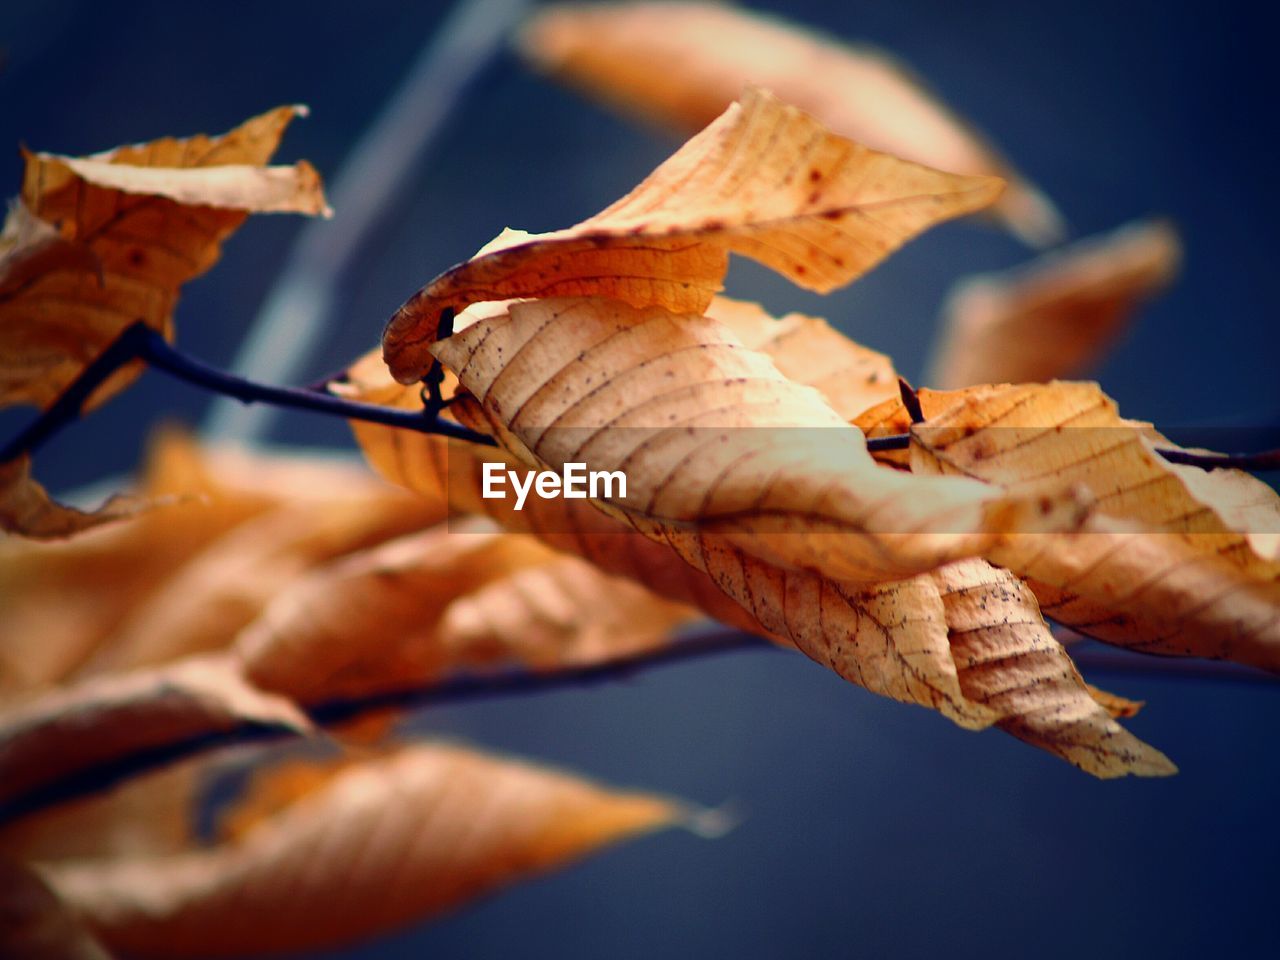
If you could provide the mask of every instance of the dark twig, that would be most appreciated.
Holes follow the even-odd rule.
[[[643,670],[732,652],[779,649],[765,639],[734,631],[715,631],[679,640],[657,650],[650,650],[598,663],[546,673],[518,671],[456,677],[435,685],[379,693],[365,697],[330,701],[308,708],[309,717],[320,727],[339,724],[377,710],[422,708],[498,696],[532,694],[559,688],[578,688],[628,679]],[[0,802],[0,825],[40,809],[107,789],[126,780],[214,749],[243,744],[275,741],[299,735],[290,728],[259,723],[243,723],[225,730],[215,731],[140,750],[79,771]]]
[[[140,360],[183,381],[246,403],[268,403],[282,408],[297,409],[459,439],[492,446],[495,440],[454,422],[443,419],[431,411],[414,412],[347,400],[310,389],[271,386],[244,379],[209,366],[178,351],[157,332],[140,322],[131,326],[82,372],[53,405],[10,442],[0,454],[0,463],[35,450],[62,428],[80,416],[84,403],[97,387],[115,371],[132,360]]]

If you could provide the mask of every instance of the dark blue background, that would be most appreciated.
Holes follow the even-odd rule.
[[[344,956],[912,956],[1274,956],[1280,769],[1272,736],[1280,720],[1280,693],[1261,685],[1106,677],[1097,680],[1151,704],[1130,726],[1170,754],[1183,771],[1171,781],[1099,783],[998,733],[965,734],[935,715],[874,698],[795,655],[751,654],[652,673],[611,688],[432,711],[417,726],[554,761],[620,783],[664,790],[711,804],[733,797],[748,817],[729,837],[711,843],[677,831],[636,842],[463,912]],[[901,54],[1057,200],[1078,236],[1152,213],[1170,215],[1185,232],[1185,274],[1097,373],[1127,414],[1163,423],[1273,423],[1280,404],[1276,373],[1276,79],[1273,29],[1255,3],[865,1],[786,4],[787,13]],[[219,131],[272,104],[305,100],[314,112],[290,132],[282,157],[307,157],[331,175],[443,16],[442,4],[388,2],[199,4],[47,0],[0,12],[7,61],[0,75],[0,142],[76,154],[164,134]],[[316,351],[315,375],[374,345],[386,316],[433,273],[468,255],[506,224],[540,231],[575,223],[630,187],[676,145],[530,75],[505,57],[462,107],[343,290],[342,322]],[[965,222],[936,229],[851,288],[821,299],[744,264],[732,269],[729,292],[827,316],[916,375],[922,369],[940,299],[960,275],[1021,263],[1030,254],[997,232]],[[296,219],[253,219],[210,274],[188,286],[179,309],[180,344],[208,361],[227,364],[286,255]],[[146,426],[161,417],[199,418],[205,399],[154,374],[40,455],[40,475],[59,488],[126,470],[136,461]],[[276,439],[350,447],[344,427],[293,416]],[[16,193],[20,166],[14,150],[0,160],[0,178]]]

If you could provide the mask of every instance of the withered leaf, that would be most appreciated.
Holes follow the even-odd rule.
[[[443,497],[436,505],[407,495],[372,478],[361,465],[328,457],[274,454],[228,447],[203,450],[178,430],[158,433],[133,496],[142,501],[168,501],[164,508],[136,515],[130,522],[105,526],[64,542],[42,542],[13,538],[0,538],[0,634],[7,639],[0,651],[0,696],[65,679],[82,670],[130,620],[126,633],[136,637],[144,620],[168,628],[142,611],[155,609],[173,579],[182,578],[187,563],[243,523],[289,503],[289,513],[324,517],[335,502],[353,526],[359,523],[428,523],[443,514]],[[215,584],[188,584],[192,591],[174,599],[173,632],[157,645],[155,658],[228,643],[239,623],[225,631],[214,622],[200,618],[227,611],[227,606],[205,601]],[[333,527],[329,520],[294,525],[317,546],[319,532]],[[260,543],[257,551],[292,556],[284,544]],[[259,532],[266,533],[276,524],[264,523]],[[233,579],[234,566],[219,583]],[[241,572],[251,575],[250,563]]]
[[[443,310],[461,311],[472,303],[513,298],[593,295],[617,298],[637,307],[660,306],[676,312],[702,314],[720,288],[731,252],[751,257],[802,286],[825,292],[850,282],[921,231],[938,222],[989,205],[1003,189],[1000,179],[944,173],[881,154],[832,133],[811,117],[752,87],[713,123],[689,141],[628,195],[578,225],[550,234],[503,233],[470,260],[441,274],[402,306],[389,323],[383,337],[383,354],[394,376],[402,382],[418,381],[431,365],[430,351]]]
[[[912,469],[919,472],[966,475],[1027,496],[1067,481],[1089,489],[1096,499],[1096,514],[1079,533],[1008,542],[995,551],[995,559],[1031,580],[1047,614],[1087,635],[1145,651],[1232,659],[1273,670],[1280,668],[1280,498],[1266,484],[1240,471],[1203,469],[1169,463],[1154,448],[1172,446],[1146,424],[1125,420],[1096,384],[1055,382],[1050,384],[976,388],[954,394],[922,392],[927,422],[913,428]]]
[[[1083,682],[1070,657],[1045,624],[1030,588],[1008,571],[979,560],[967,560],[945,567],[931,574],[939,588],[946,613],[951,653],[957,665],[960,687],[968,697],[1000,712],[999,727],[1100,778],[1126,775],[1163,776],[1177,771],[1164,755],[1127,732],[1112,717],[1133,714],[1133,703],[1096,690]]]
[[[673,823],[682,813],[672,802],[652,795],[610,791],[568,775],[451,746],[418,744],[362,764],[339,763],[328,778],[285,774],[307,791],[278,813],[253,824],[242,822],[239,838],[214,848],[170,857],[146,857],[48,865],[44,875],[107,945],[139,957],[226,957],[325,949],[371,937],[450,909],[507,884],[553,868],[624,837]]]
[[[833,578],[872,581],[922,572],[953,559],[981,554],[1012,534],[1079,526],[1086,510],[1070,491],[1029,500],[1004,498],[985,485],[910,476],[878,466],[867,452],[862,434],[843,420],[814,389],[785,379],[765,354],[746,349],[725,326],[708,317],[672,314],[662,308],[636,309],[617,301],[568,298],[513,303],[507,313],[485,315],[433,348],[495,425],[498,442],[528,465],[561,470],[566,462],[584,462],[589,470],[624,471],[627,493],[592,500],[653,538],[716,536],[769,561],[822,571]]]
[[[122,620],[108,643],[99,647],[80,669],[80,673],[116,671],[165,661],[196,652],[226,648],[242,628],[254,620],[275,595],[311,567],[437,522],[443,517],[443,505],[412,496],[366,475],[322,500],[318,495],[287,501],[243,522],[209,544],[159,585]]]
[[[31,476],[30,457],[22,456],[0,466],[0,529],[38,540],[62,539],[84,531],[130,517],[155,505],[132,497],[113,495],[94,510],[84,511],[61,503],[52,498],[44,487]]]
[[[721,4],[647,1],[607,4],[556,4],[538,11],[522,31],[519,48],[534,65],[617,106],[689,132],[709,124],[748,84],[757,84],[810,113],[835,132],[873,148],[942,170],[1005,177],[1011,185],[991,211],[1022,240],[1040,247],[1060,239],[1064,228],[1053,205],[1032,185],[1018,175],[986,140],[951,112],[909,69],[888,53],[867,45],[850,45],[774,16]]]
[[[942,338],[927,382],[944,390],[977,384],[1035,382],[1080,375],[1114,343],[1140,304],[1170,284],[1178,268],[1182,248],[1171,224],[1157,221],[1135,223],[1054,253],[1008,273],[973,278],[958,284],[945,305]]]
[[[248,723],[301,732],[310,727],[306,717],[286,699],[256,690],[243,679],[239,664],[229,657],[215,655],[191,658],[148,670],[98,677],[60,688],[10,706],[0,713],[0,800],[9,800],[73,774],[137,752]]]
[[[27,152],[21,200],[25,212],[54,227],[63,243],[73,245],[79,254],[44,262],[42,272],[25,269],[23,282],[0,286],[0,406],[24,402],[45,407],[125,328],[139,319],[172,338],[172,313],[182,284],[207,270],[218,259],[221,242],[252,212],[285,210],[312,214],[326,211],[318,176],[310,165],[265,168],[298,107],[281,107],[254,118],[221,137],[166,138],[82,158]],[[137,371],[131,367],[113,376],[94,395],[96,404],[127,384]],[[30,260],[33,243],[47,250],[47,234],[3,252],[4,260]]]
[[[306,702],[406,689],[463,669],[472,671],[515,663],[543,670],[600,661],[663,645],[676,625],[696,617],[694,611],[662,600],[628,581],[607,576],[579,558],[561,555],[531,537],[502,532],[489,523],[460,521],[388,542],[312,571],[286,587],[237,639],[236,648],[248,676],[257,686]]]
[[[485,513],[509,529],[530,532],[613,573],[631,577],[664,596],[695,605],[719,620],[795,647],[847,679],[883,695],[936,709],[963,726],[974,728],[997,724],[1099,776],[1171,772],[1171,766],[1157,753],[1118,729],[1094,702],[1062,649],[1049,634],[1033,598],[1012,576],[982,563],[948,569],[946,580],[925,575],[897,583],[871,585],[840,582],[816,573],[780,568],[716,538],[668,536],[661,544],[628,532],[629,528],[578,502],[532,498],[519,513],[506,500],[481,498],[480,461],[500,459],[500,452],[366,424],[352,424],[368,457],[385,476],[435,498],[447,487],[454,508]],[[758,345],[781,366],[809,355],[804,341],[786,334],[796,329],[794,320],[773,321],[749,305],[719,314],[746,340]],[[826,327],[806,320],[831,361],[795,362],[795,377],[830,385],[835,403],[849,388],[832,370],[864,368],[865,352]],[[354,368],[348,392],[365,400],[414,409],[422,405],[417,389],[393,384],[382,366],[368,358]],[[874,361],[871,369],[893,382],[885,362]],[[980,601],[977,606],[953,601],[959,593]],[[1121,701],[1100,697],[1108,709]]]

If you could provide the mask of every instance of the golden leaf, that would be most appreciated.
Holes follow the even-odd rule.
[[[499,442],[527,464],[560,471],[566,462],[585,462],[587,470],[624,472],[627,492],[597,497],[592,501],[654,538],[717,536],[773,563],[819,570],[836,579],[874,581],[926,571],[950,560],[981,554],[1012,534],[1079,526],[1085,507],[1068,491],[1021,500],[1002,497],[986,485],[940,478],[915,477],[881,467],[868,455],[862,434],[834,412],[817,391],[783,378],[766,355],[746,349],[726,327],[710,318],[595,299],[549,299],[512,304],[508,313],[485,315],[433,348],[494,424]]]
[[[144,857],[49,865],[44,871],[51,884],[109,947],[140,957],[239,956],[329,949],[396,929],[412,921],[438,914],[531,874],[544,872],[624,837],[672,823],[682,815],[674,803],[652,795],[611,791],[567,775],[450,746],[419,744],[363,764],[339,763],[328,779],[285,773],[306,792],[279,812],[251,826],[242,820],[240,837],[218,847],[165,858]]]
[[[0,404],[29,403],[45,407],[124,329],[139,319],[172,339],[172,314],[181,285],[214,265],[223,240],[241,225],[249,212],[286,210],[312,214],[326,211],[318,177],[311,166],[264,167],[299,108],[281,107],[254,118],[221,137],[166,138],[84,158],[27,153],[21,201],[30,215],[56,228],[61,239],[82,251],[79,260],[60,259],[21,283],[0,288]],[[137,374],[136,364],[112,376],[95,394],[91,406],[119,390]],[[30,258],[30,245],[1,252],[4,258]]]
[[[881,154],[833,134],[808,115],[753,87],[704,131],[694,137],[629,194],[577,226],[549,234],[503,233],[470,260],[441,274],[402,306],[384,332],[383,354],[394,376],[402,382],[418,381],[431,365],[431,349],[443,310],[460,312],[472,303],[513,298],[593,295],[617,298],[637,307],[656,305],[677,312],[702,314],[720,288],[731,252],[751,257],[806,288],[825,292],[852,281],[928,226],[987,205],[1001,193],[1002,180],[944,173]]]
[[[152,443],[148,464],[134,494],[139,501],[170,500],[165,508],[140,514],[127,523],[109,525],[62,543],[0,538],[0,634],[7,639],[0,652],[0,697],[88,672],[109,638],[134,636],[151,661],[228,643],[241,622],[225,626],[226,613],[244,608],[244,593],[234,594],[237,567],[195,559],[242,524],[279,510],[299,519],[291,526],[293,541],[255,543],[253,533],[241,536],[251,556],[281,556],[283,567],[297,564],[299,552],[319,548],[323,558],[346,549],[341,543],[325,545],[321,533],[334,527],[329,510],[336,503],[353,537],[363,523],[392,535],[415,523],[425,525],[443,515],[443,497],[433,504],[407,495],[372,478],[359,464],[314,456],[268,454],[231,448],[202,449],[180,432],[164,430]],[[183,574],[189,563],[221,570],[219,582],[202,584]],[[263,536],[282,529],[287,521],[264,521],[256,528]],[[143,642],[152,622],[160,636],[157,643]],[[215,603],[218,584],[233,599]],[[268,589],[275,572],[268,569],[261,587]],[[169,585],[185,578],[189,592]],[[235,553],[231,547],[220,547],[214,555]],[[252,564],[238,572],[252,579]]]
[[[1009,542],[994,551],[994,559],[1030,579],[1047,614],[1085,634],[1145,651],[1232,659],[1273,670],[1280,668],[1280,498],[1266,484],[1238,470],[1204,470],[1167,462],[1154,447],[1173,447],[1146,424],[1125,420],[1095,383],[1061,383],[977,388],[955,394],[921,392],[927,423],[913,427],[912,470],[973,477],[1027,497],[1067,481],[1091,490],[1098,512],[1079,533]]]
[[[388,542],[316,569],[287,586],[237,639],[236,648],[249,678],[260,687],[307,703],[419,686],[457,669],[476,670],[517,663],[546,670],[604,660],[663,645],[676,625],[696,616],[691,610],[663,601],[626,580],[608,577],[578,558],[560,555],[530,537],[501,532],[485,522],[461,521]]]
[[[1165,288],[1174,279],[1182,252],[1176,231],[1166,222],[1140,222],[1048,255],[1013,272],[967,279],[952,292],[944,310],[943,335],[928,381],[939,388],[958,388],[981,383],[1038,382],[1079,375],[1105,352],[1122,332],[1139,304]]]
[[[308,719],[286,699],[256,690],[243,679],[239,665],[231,658],[217,655],[195,657],[147,670],[92,678],[19,702],[0,712],[0,799],[8,800],[73,774],[139,752],[184,741],[196,736],[248,723],[301,732],[309,728]]]
[[[924,87],[910,69],[885,52],[866,45],[851,45],[770,15],[709,3],[632,2],[603,5],[559,4],[540,10],[524,28],[519,48],[534,65],[617,106],[684,131],[697,130],[711,121],[749,84],[757,84],[810,113],[836,133],[907,160],[958,173],[1002,176],[1011,186],[991,211],[1024,241],[1041,247],[1059,239],[1064,231],[1056,209],[1035,187],[1020,177],[991,146]]]
[[[781,568],[710,536],[695,541],[673,535],[661,544],[630,532],[628,527],[579,502],[531,498],[520,512],[507,500],[481,498],[481,461],[518,465],[501,452],[370,424],[351,424],[372,464],[387,478],[438,499],[446,493],[453,509],[487,514],[508,529],[530,532],[561,549],[579,554],[612,573],[633,578],[663,596],[694,605],[723,622],[792,646],[851,681],[880,694],[935,709],[968,729],[997,724],[1099,776],[1167,773],[1173,769],[1161,755],[1117,728],[1097,705],[1043,622],[1033,597],[1010,575],[982,563],[949,567],[946,578],[916,577],[902,582],[872,585],[844,583],[816,573]],[[864,351],[815,320],[803,324],[823,346],[824,357],[801,362],[810,352],[804,339],[791,336],[796,320],[773,321],[748,304],[720,314],[747,340],[767,351],[779,366],[789,365],[800,382],[816,381],[853,400],[860,378],[831,376],[834,371],[863,369]],[[347,395],[406,409],[422,408],[418,390],[395,384],[377,358],[367,357],[352,368]],[[877,379],[893,380],[886,361],[876,360]],[[953,598],[962,592],[976,601],[957,605]],[[1107,709],[1121,701],[1100,697]]]
[[[1106,778],[1125,775],[1164,776],[1177,770],[1163,754],[1136,738],[1111,718],[1133,714],[1133,702],[1096,690],[1083,682],[1068,654],[1046,626],[1030,588],[1010,572],[976,559],[941,568],[932,575],[940,589],[949,631],[950,650],[958,669],[959,683],[966,696],[1000,712],[999,726],[1013,735],[1050,752],[1093,775]]]

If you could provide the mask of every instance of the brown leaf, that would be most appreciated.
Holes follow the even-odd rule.
[[[958,173],[1001,176],[1012,181],[992,212],[1024,241],[1041,247],[1061,238],[1063,227],[1056,209],[1035,187],[1021,178],[987,141],[951,112],[909,69],[886,52],[864,44],[852,45],[771,15],[710,3],[631,2],[603,5],[557,4],[539,11],[524,28],[519,48],[534,65],[614,105],[684,131],[698,130],[714,119],[749,84],[757,84],[810,113],[836,133],[907,160]]]
[[[995,616],[1020,618],[1018,629],[1002,631],[998,618],[984,624],[939,591],[940,584],[928,575],[896,583],[872,585],[844,583],[810,572],[783,569],[709,536],[697,540],[673,535],[661,544],[630,532],[627,527],[580,502],[531,498],[518,513],[509,500],[482,499],[480,462],[500,459],[500,452],[367,424],[352,424],[372,464],[389,479],[438,498],[446,487],[454,509],[486,513],[508,529],[531,532],[561,549],[582,555],[605,570],[635,579],[661,595],[695,605],[721,621],[795,647],[848,680],[883,695],[935,709],[966,728],[979,728],[995,723],[1099,775],[1166,772],[1156,752],[1118,730],[1094,706],[1066,656],[1048,634],[1031,594],[1002,585],[987,609]],[[413,410],[422,407],[418,390],[394,384],[382,366],[368,358],[353,368],[348,394]],[[753,315],[751,324],[734,328],[779,361],[798,344],[787,336],[761,336],[762,321]],[[1012,654],[981,659],[967,652],[963,664],[957,652],[980,636],[979,627],[990,627],[987,649]],[[827,379],[828,364],[813,363],[793,368],[801,381],[808,375],[843,388],[838,379]],[[982,563],[971,567],[988,580],[1006,574]],[[952,630],[951,619],[966,614],[961,635]],[[834,341],[827,344],[828,355],[847,350]]]
[[[1272,670],[1280,669],[1280,498],[1268,486],[1243,472],[1172,465],[1154,451],[1155,446],[1172,447],[1146,424],[1121,419],[1114,403],[1090,382],[977,388],[951,395],[921,392],[928,422],[913,428],[912,470],[973,477],[1027,497],[1069,481],[1093,491],[1098,513],[1080,533],[1001,544],[993,558],[1031,580],[1046,614],[1085,634],[1144,651],[1231,659]]]
[[[239,664],[224,656],[195,657],[152,669],[95,678],[54,690],[9,707],[0,714],[0,800],[9,800],[66,777],[123,757],[247,723],[295,731],[308,730],[309,720],[287,700],[251,688],[242,677]]]
[[[32,869],[0,857],[0,953],[15,960],[110,960],[110,956],[77,921],[66,906]]]
[[[516,662],[546,670],[614,658],[665,644],[675,626],[696,616],[691,610],[663,601],[626,580],[608,577],[578,558],[559,555],[530,537],[503,532],[484,522],[457,522],[388,542],[317,569],[288,585],[238,638],[236,646],[249,678],[260,687],[307,703],[420,686],[458,669],[479,670]]]
[[[223,649],[279,593],[311,567],[372,546],[392,537],[427,527],[443,518],[443,505],[411,496],[364,475],[345,489],[331,491],[332,499],[305,498],[283,503],[230,529],[174,572],[121,622],[107,644],[101,645],[77,672],[81,674],[130,669],[202,651]]]
[[[507,231],[468,261],[440,275],[401,307],[384,332],[383,354],[395,378],[406,383],[420,379],[432,363],[431,349],[443,310],[459,312],[472,303],[513,298],[592,295],[617,298],[637,307],[657,305],[679,313],[702,313],[719,290],[732,252],[751,257],[804,287],[825,292],[852,281],[928,226],[990,204],[1003,188],[998,178],[951,175],[883,155],[831,133],[809,116],[754,87],[627,195],[600,213],[568,229],[539,236]]]
[[[1001,729],[1048,751],[1087,772],[1104,779],[1123,775],[1164,776],[1177,770],[1163,754],[1134,737],[1111,718],[1114,711],[1129,711],[1131,702],[1098,692],[1083,682],[1070,657],[1045,624],[1031,590],[1013,574],[977,559],[942,568],[932,575],[939,588],[946,612],[951,652],[957,665],[960,685],[966,696],[999,711]]]
[[[1069,491],[1032,500],[1003,498],[984,485],[910,476],[878,466],[867,452],[862,434],[844,421],[815,389],[784,379],[766,355],[745,349],[728,329],[711,318],[632,308],[620,302],[591,299],[551,299],[511,304],[509,313],[483,316],[434,348],[482,407],[500,444],[527,464],[560,471],[567,462],[583,462],[590,471],[624,471],[627,493],[600,496],[591,501],[659,540],[677,534],[720,537],[770,562],[822,571],[835,579],[873,581],[922,572],[954,559],[981,554],[1015,533],[1078,527],[1085,508]]]
[[[939,388],[948,389],[986,383],[1040,382],[1079,375],[1100,358],[1125,329],[1139,305],[1168,286],[1177,272],[1182,251],[1175,229],[1164,221],[1132,223],[1114,232],[1047,255],[1014,271],[966,280],[953,291],[944,310],[942,339],[928,380]]]
[[[21,202],[32,216],[56,228],[63,243],[75,246],[77,255],[43,260],[41,272],[31,271],[32,242],[47,250],[47,230],[0,255],[0,278],[10,272],[10,259],[26,262],[21,283],[0,285],[0,406],[24,402],[46,407],[80,371],[129,325],[140,319],[172,339],[172,314],[181,285],[209,268],[218,259],[221,243],[241,224],[249,212],[286,210],[313,214],[326,211],[318,177],[311,166],[264,167],[299,108],[281,107],[251,119],[222,137],[166,138],[80,159],[27,152]],[[138,371],[135,364],[112,377],[95,393],[91,406],[124,387]]]
[[[66,679],[85,665],[151,597],[158,597],[191,559],[228,532],[284,503],[296,504],[293,510],[324,514],[329,504],[359,502],[347,512],[358,513],[362,504],[387,504],[371,511],[370,520],[398,513],[428,522],[444,509],[410,498],[370,477],[360,464],[295,454],[287,456],[229,448],[202,449],[180,432],[164,431],[154,439],[144,473],[134,493],[142,501],[169,500],[165,508],[136,515],[130,522],[108,525],[62,543],[0,538],[0,634],[7,640],[0,650],[0,696]],[[178,634],[206,629],[203,623],[178,616]],[[197,591],[184,600],[194,602],[201,594]]]
[[[364,764],[339,764],[328,779],[286,774],[307,792],[279,812],[244,830],[239,839],[212,849],[168,858],[131,858],[95,863],[53,865],[45,871],[51,883],[108,945],[138,957],[218,957],[328,949],[391,931],[412,921],[444,912],[509,883],[553,868],[627,836],[672,823],[681,813],[671,801],[645,794],[613,792],[566,775],[449,746],[421,744]]]
[[[0,529],[29,538],[44,540],[61,539],[103,525],[131,517],[150,508],[152,503],[115,494],[94,510],[84,511],[58,502],[30,475],[30,457],[22,456],[17,459],[0,465]]]

